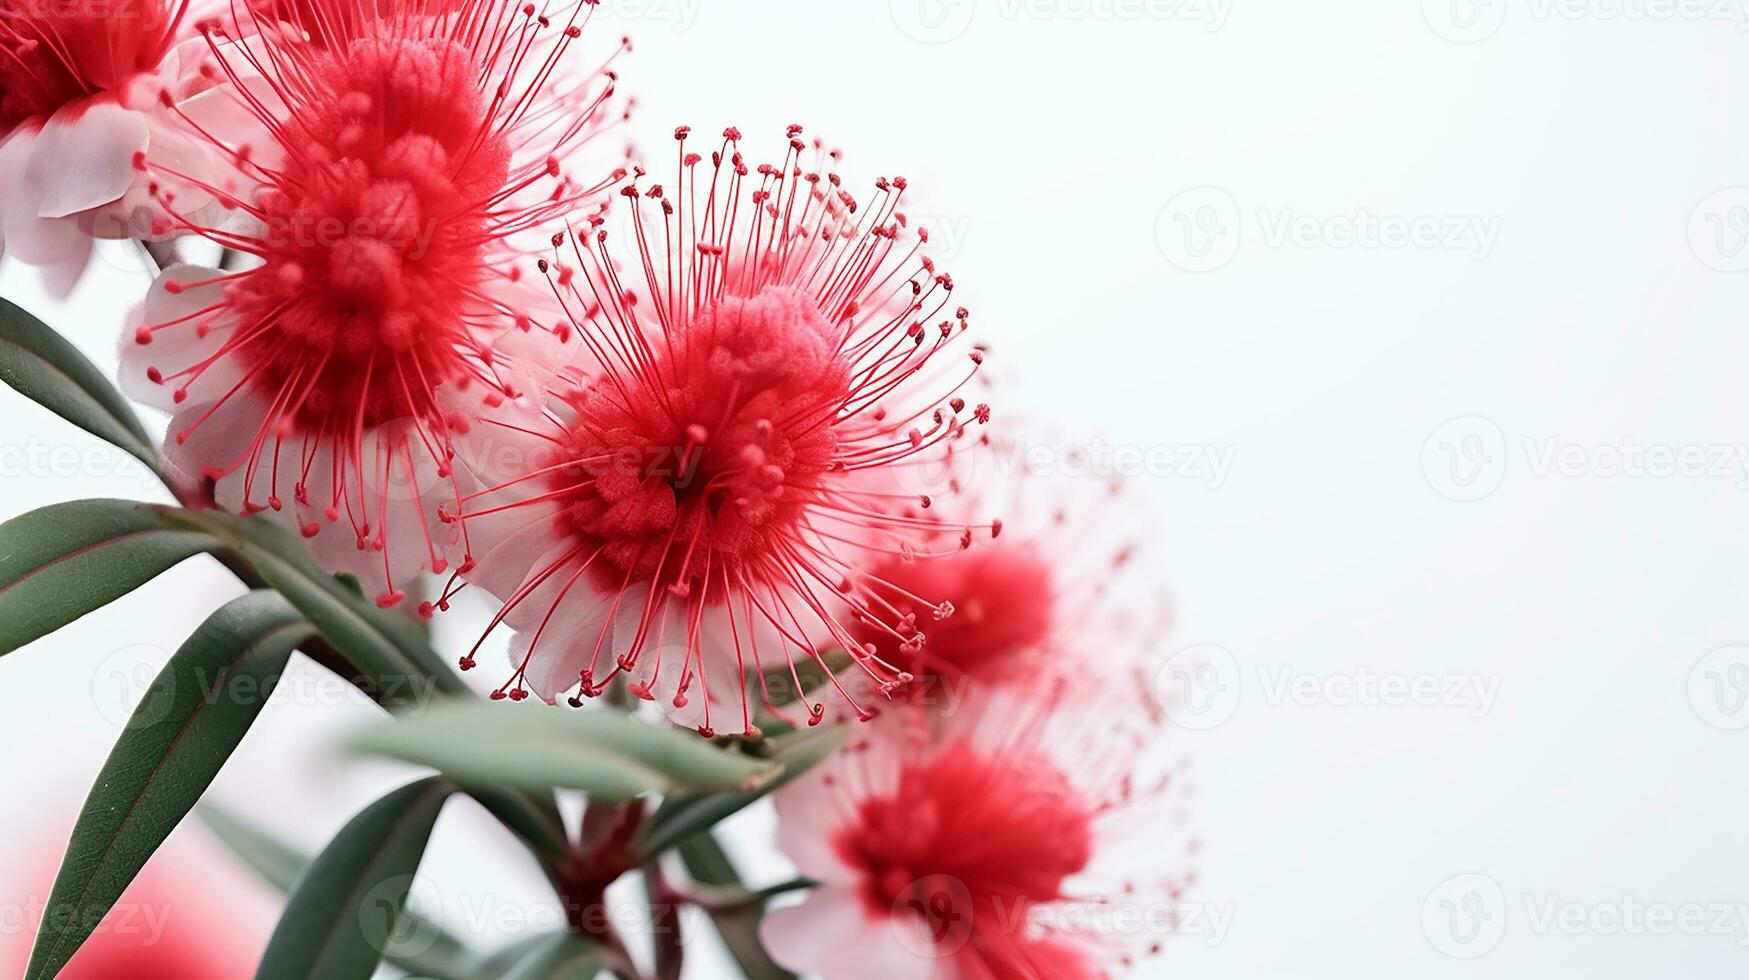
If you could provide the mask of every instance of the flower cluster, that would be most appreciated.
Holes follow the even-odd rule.
[[[628,41],[596,39],[593,0],[262,0],[205,13],[163,0],[130,0],[127,18],[91,6],[112,0],[0,0],[0,234],[8,251],[70,288],[98,237],[141,239],[166,259],[121,341],[125,389],[170,414],[164,458],[181,500],[286,524],[329,572],[350,574],[380,607],[436,617],[466,591],[492,608],[459,666],[472,671],[494,639],[508,639],[509,665],[488,670],[492,697],[575,707],[610,693],[709,738],[748,739],[829,721],[853,729],[845,749],[778,793],[783,848],[819,889],[765,921],[764,940],[784,965],[831,976],[1073,977],[1105,975],[1157,950],[1160,936],[1101,926],[1099,913],[1128,905],[1171,911],[1189,880],[1176,827],[1183,773],[1165,756],[1152,672],[1168,619],[1144,511],[1119,484],[1016,473],[984,365],[988,342],[908,211],[905,178],[847,179],[838,152],[796,125],[769,142],[683,128],[652,158],[612,146],[630,113],[617,74]]]

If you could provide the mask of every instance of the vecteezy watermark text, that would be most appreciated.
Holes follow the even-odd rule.
[[[1312,213],[1290,206],[1260,206],[1250,213],[1251,231],[1248,236],[1247,215],[1235,196],[1221,187],[1205,186],[1182,191],[1164,205],[1156,218],[1156,245],[1171,265],[1189,272],[1211,272],[1224,267],[1236,257],[1244,241],[1253,238],[1268,249],[1382,252],[1415,251],[1459,253],[1475,261],[1487,260],[1498,245],[1504,221],[1500,215],[1431,212],[1403,213],[1382,212],[1366,207],[1334,213]]]
[[[907,37],[926,44],[948,43],[965,35],[980,19],[991,17],[1004,21],[1141,23],[1150,22],[1194,24],[1214,33],[1226,25],[1236,0],[889,0],[889,11],[894,24]]]

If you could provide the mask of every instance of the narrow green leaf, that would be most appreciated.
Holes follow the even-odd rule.
[[[373,685],[377,701],[398,712],[423,708],[435,698],[475,699],[472,690],[432,651],[423,632],[403,616],[375,608],[348,578],[327,575],[310,560],[303,542],[283,528],[261,519],[239,519],[223,513],[165,508],[166,520],[203,530],[243,557],[264,584],[274,587],[311,620],[361,677],[353,680]],[[471,794],[509,829],[545,859],[565,853],[564,828],[551,792],[539,796],[481,789]]]
[[[383,702],[398,708],[424,705],[435,696],[472,694],[463,681],[438,658],[415,627],[402,616],[379,609],[338,578],[321,570],[311,559],[303,542],[289,531],[262,518],[241,519],[217,512],[164,509],[167,519],[213,535],[243,557],[269,585],[285,595],[355,667],[379,684]]]
[[[54,330],[11,302],[0,299],[0,381],[75,425],[140,459],[155,472],[162,473],[159,455],[125,398],[87,358]]]
[[[293,648],[314,632],[305,620],[275,593],[253,592],[219,609],[192,635],[154,680],[107,760],[79,818],[50,897],[44,928],[38,935],[27,978],[49,978],[67,963],[157,848],[195,804],[251,726],[281,676]]]
[[[530,952],[505,975],[505,980],[590,980],[609,968],[609,963],[613,958],[608,950],[589,938],[569,933],[559,933],[534,945]]]
[[[749,980],[797,980],[796,975],[776,964],[765,950],[758,934],[759,923],[763,917],[763,909],[755,905],[729,910],[711,911],[711,918],[725,944]],[[744,887],[739,873],[714,836],[707,832],[691,836],[676,846],[690,877],[700,884],[713,887]]]
[[[121,500],[93,499],[50,505],[0,524],[0,654],[8,653],[122,597],[187,558],[217,546],[208,534],[168,522],[151,506]]]
[[[539,704],[475,701],[444,703],[423,712],[363,729],[346,741],[352,751],[429,766],[467,786],[504,786],[535,790],[562,788],[582,790],[599,800],[626,800],[648,792],[667,793],[683,789],[752,789],[777,772],[772,764],[724,751],[689,732],[654,726],[614,709],[571,710]]]
[[[290,893],[310,863],[310,859],[302,852],[237,815],[213,804],[201,803],[195,812],[227,847],[269,884],[282,893]],[[385,953],[385,961],[415,977],[431,980],[470,980],[497,977],[497,973],[483,972],[474,966],[475,958],[460,941],[444,931],[440,926],[411,909],[405,909],[399,935],[419,938],[418,942],[391,943]]]
[[[203,801],[195,809],[195,813],[223,844],[267,883],[280,893],[289,893],[309,864],[309,857],[290,845],[223,807]]]
[[[769,738],[770,760],[782,767],[781,775],[753,790],[739,792],[679,795],[667,799],[641,828],[635,845],[640,863],[655,857],[688,837],[709,829],[804,773],[840,747],[849,731],[843,724],[823,728],[800,730]]]
[[[268,944],[256,980],[369,980],[389,949],[409,950],[432,941],[433,937],[407,933],[401,913],[437,817],[455,787],[440,779],[426,779],[398,789],[368,806],[343,827],[301,877]]]

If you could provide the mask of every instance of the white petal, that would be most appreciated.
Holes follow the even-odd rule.
[[[66,106],[49,118],[36,139],[26,173],[26,183],[38,192],[37,213],[42,218],[61,218],[119,200],[135,180],[134,157],[148,148],[149,134],[145,116],[112,103]]]
[[[124,392],[139,402],[172,412],[218,400],[239,380],[241,370],[232,358],[224,358],[203,370],[194,381],[175,375],[213,355],[236,330],[222,310],[189,319],[190,315],[216,303],[223,297],[224,285],[216,282],[170,293],[165,283],[200,283],[225,275],[218,270],[180,263],[161,272],[149,290],[137,322],[130,325],[120,340],[119,381]],[[135,329],[142,324],[147,326],[170,325],[152,331],[150,344],[139,344]],[[154,366],[167,380],[160,385],[149,380],[147,371]],[[175,389],[187,383],[188,394],[179,404],[174,398]],[[202,324],[211,328],[202,336]]]
[[[90,262],[93,243],[88,239],[84,239],[82,248],[65,258],[41,267],[39,271],[45,290],[57,300],[65,300],[81,280]]]
[[[778,963],[794,971],[816,972],[832,959],[835,947],[850,940],[862,931],[864,915],[861,899],[854,888],[846,886],[826,886],[814,890],[803,903],[773,910],[760,923],[760,936],[767,950]]]

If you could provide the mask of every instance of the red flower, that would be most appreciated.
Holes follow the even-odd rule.
[[[242,218],[242,228],[204,226],[166,199],[172,222],[250,258],[240,272],[176,267],[162,273],[146,303],[144,323],[124,347],[123,377],[137,397],[176,411],[166,455],[180,479],[237,513],[271,510],[305,534],[329,569],[357,573],[384,606],[403,597],[398,586],[423,570],[443,571],[464,548],[436,523],[434,498],[454,493],[451,419],[438,394],[444,387],[470,383],[505,395],[510,386],[489,352],[494,336],[539,314],[539,297],[520,281],[521,235],[599,195],[605,185],[573,180],[564,161],[615,119],[603,107],[613,90],[612,72],[576,69],[585,5],[558,20],[501,2],[469,0],[442,8],[415,6],[367,19],[350,0],[315,0],[306,6],[316,23],[353,25],[350,42],[328,33],[320,44],[274,26],[243,42],[226,40],[258,24],[206,27],[241,119],[232,130],[207,135],[259,188],[248,201],[227,198]],[[147,160],[141,165],[181,178],[173,160]]]
[[[967,406],[960,394],[983,358],[966,337],[968,313],[951,302],[952,280],[923,255],[900,207],[906,181],[880,179],[866,208],[844,189],[836,172],[807,169],[798,127],[780,164],[748,165],[732,128],[708,161],[687,149],[682,128],[675,184],[645,186],[636,178],[620,191],[630,242],[622,253],[600,217],[576,233],[568,256],[542,265],[575,326],[566,366],[544,373],[545,398],[486,413],[470,452],[488,488],[470,496],[460,516],[483,558],[469,578],[505,602],[498,618],[518,629],[512,678],[499,693],[521,698],[529,687],[548,701],[573,687],[592,697],[622,673],[636,695],[655,700],[677,721],[710,733],[720,726],[754,730],[753,699],[779,712],[763,682],[750,697],[743,674],[774,675],[800,688],[797,670],[851,669],[886,690],[910,677],[860,638],[871,628],[908,646],[922,644],[866,573],[883,554],[930,551],[941,524],[915,516],[918,498],[888,488],[891,473],[937,457],[989,408]],[[945,551],[969,545],[973,528],[962,524]],[[807,703],[810,722],[823,716],[822,704]],[[945,609],[946,595],[916,600]]]

